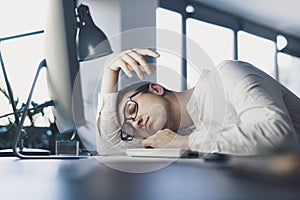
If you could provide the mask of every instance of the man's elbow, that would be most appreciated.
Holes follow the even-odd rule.
[[[275,148],[284,146],[297,144],[299,141],[298,137],[292,124],[285,120],[273,119],[275,120],[270,120],[267,122],[261,123],[257,123],[255,128],[255,132],[260,132],[264,143],[270,146]]]

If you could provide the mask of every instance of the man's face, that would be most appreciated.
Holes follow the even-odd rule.
[[[134,133],[127,133],[138,137],[146,138],[167,127],[168,120],[169,102],[168,100],[164,98],[163,94],[164,92],[162,87],[156,84],[149,84],[149,92],[145,93],[138,93],[130,99],[134,102],[128,103],[128,98],[135,92],[131,92],[123,97],[118,109],[118,114],[121,122],[124,122],[124,111],[126,114],[126,116],[131,115],[135,117],[134,119],[127,119],[125,123],[126,123],[126,127],[132,127]]]

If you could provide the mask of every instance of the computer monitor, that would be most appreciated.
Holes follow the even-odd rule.
[[[48,2],[47,22],[45,29],[45,40],[48,83],[50,96],[54,102],[53,113],[56,125],[61,133],[72,131],[76,131],[76,128],[85,125],[85,119],[83,109],[84,109],[82,97],[82,93],[79,69],[79,63],[77,59],[76,38],[76,21],[75,14],[76,0],[52,0]]]

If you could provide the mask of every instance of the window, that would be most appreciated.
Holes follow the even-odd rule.
[[[297,54],[299,51],[298,39],[293,39],[293,37],[287,37],[279,34],[274,30],[262,25],[239,18],[231,14],[213,9],[201,3],[191,3],[183,9],[186,4],[173,4],[172,1],[160,1],[161,8],[157,9],[158,28],[167,28],[182,34],[184,30],[180,27],[185,24],[179,23],[182,17],[182,22],[186,22],[186,32],[187,38],[200,46],[209,56],[216,66],[223,60],[236,58],[250,63],[257,67],[282,83],[296,94],[300,95],[300,83],[296,77],[300,71],[300,59]],[[193,87],[198,79],[199,73],[187,63],[187,88]],[[179,57],[174,59],[163,56],[166,60],[166,64],[172,60],[172,66],[180,71],[180,67],[185,67]],[[188,41],[185,48],[180,51],[186,51],[187,61],[191,60],[191,52]],[[297,57],[277,52],[282,50],[283,48],[285,52],[293,52]],[[177,45],[177,48],[185,47],[180,42],[174,41]],[[277,35],[278,38],[270,39]],[[289,41],[292,45],[287,45]],[[181,83],[178,82],[178,88]]]
[[[216,65],[223,61],[227,59],[233,59],[234,51],[234,34],[232,30],[227,28],[212,24],[189,18],[187,20],[187,36],[199,44],[207,53],[212,60]]]
[[[180,40],[182,33],[182,19],[181,15],[175,12],[167,10],[162,8],[158,8],[156,12],[157,42],[157,49],[161,56],[157,60],[157,66],[158,64],[157,73],[157,82],[165,86],[170,89],[179,91],[181,88],[181,55],[177,53],[181,53],[182,44]],[[171,40],[165,37],[172,37]]]
[[[15,99],[19,100],[17,107],[20,108],[22,103],[25,103],[37,68],[41,60],[45,58],[44,47],[44,34],[38,34],[10,40],[2,41],[0,48],[9,80],[13,90]],[[47,1],[33,0],[21,1],[11,0],[2,2],[0,9],[1,29],[0,38],[4,38],[21,34],[44,30],[46,21],[46,15]],[[50,99],[49,97],[45,70],[43,70],[38,80],[32,100],[38,103],[42,103]],[[0,115],[12,112],[12,109],[4,95],[0,92]],[[0,71],[0,86],[2,90],[7,90],[4,80],[2,69]],[[49,121],[43,121],[44,117],[36,120],[36,126],[42,126]],[[0,119],[0,125],[4,125],[8,123],[8,118],[4,119]],[[46,115],[51,115],[51,109],[47,109]],[[25,122],[25,126],[29,124]]]
[[[234,32],[230,29],[223,27],[211,24],[197,20],[189,18],[187,20],[187,37],[197,43],[208,55],[215,65],[217,65],[224,60],[233,59],[234,55]],[[188,65],[187,70],[187,74],[188,86],[193,87],[199,78],[199,75],[196,70],[192,67]],[[192,50],[187,45],[187,51]]]
[[[300,71],[300,58],[294,57],[287,54],[282,53],[278,53],[278,57],[279,77],[279,81],[289,89],[300,97],[300,81],[299,77]]]
[[[276,50],[275,43],[272,41],[248,33],[243,31],[239,31],[238,34],[238,59],[241,60],[248,62],[254,65],[273,77],[274,78],[276,77],[275,70],[275,60]]]

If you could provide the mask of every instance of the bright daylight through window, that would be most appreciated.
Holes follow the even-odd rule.
[[[17,108],[19,109],[22,103],[26,101],[32,81],[40,61],[45,58],[44,47],[44,35],[42,32],[41,34],[33,35],[5,41],[0,42],[0,48],[3,59],[9,80],[14,94],[14,98],[18,101]],[[4,38],[21,34],[44,30],[46,20],[45,16],[47,1],[33,0],[20,1],[14,0],[10,0],[1,2],[0,12],[1,26],[0,38]],[[49,100],[48,90],[46,78],[46,70],[43,70],[38,80],[33,97],[33,101],[39,104]],[[6,96],[7,90],[4,80],[3,75],[1,70],[0,77],[0,87],[2,92],[0,92],[0,113],[1,115],[12,112],[12,109]],[[34,120],[35,126],[49,126],[49,118],[52,120],[51,108],[45,108],[45,116],[36,115]],[[3,126],[14,120],[13,114],[9,118],[0,118],[0,125]],[[27,119],[24,124],[29,126],[31,122]]]

